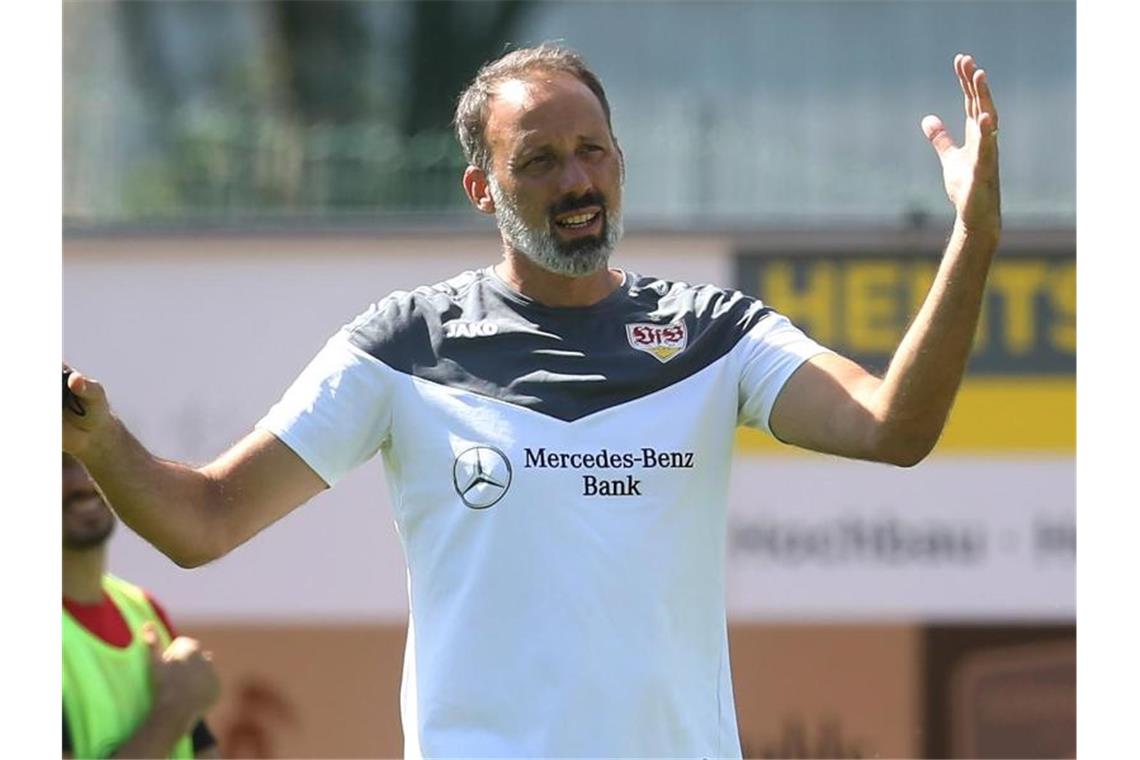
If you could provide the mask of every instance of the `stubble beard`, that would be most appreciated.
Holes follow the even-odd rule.
[[[62,543],[64,549],[72,551],[83,551],[100,547],[108,541],[114,530],[117,522],[116,517],[101,495],[97,495],[99,502],[99,513],[97,519],[68,519],[68,505],[64,504],[64,513]]]
[[[541,229],[532,228],[524,222],[512,197],[501,188],[493,177],[489,177],[489,188],[496,207],[496,220],[502,236],[509,247],[521,253],[538,266],[555,274],[572,277],[584,277],[606,269],[610,257],[623,233],[621,214],[607,205],[603,206],[604,219],[602,235],[564,242],[559,241],[555,236],[549,218]]]
[[[82,531],[73,531],[65,533],[62,544],[64,549],[72,551],[83,551],[100,547],[108,541],[115,528],[115,519],[110,519],[102,526],[94,530]]]

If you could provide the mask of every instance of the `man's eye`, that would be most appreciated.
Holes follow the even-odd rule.
[[[523,166],[524,169],[537,168],[541,168],[550,164],[551,157],[547,155],[540,156],[537,156],[527,161]]]

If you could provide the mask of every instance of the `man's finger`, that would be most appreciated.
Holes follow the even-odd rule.
[[[977,63],[971,54],[964,54],[962,60],[962,67],[967,79],[967,83],[971,85],[973,75],[977,68]],[[971,90],[971,94],[975,94],[972,89]]]
[[[921,127],[924,134],[941,158],[956,147],[953,140],[942,121],[938,116],[932,114],[922,118]]]
[[[75,395],[82,399],[89,399],[98,400],[102,399],[103,391],[101,384],[94,380],[74,370],[68,379],[68,387]]]
[[[186,636],[179,636],[172,641],[163,654],[163,658],[168,661],[177,660],[185,660],[200,650],[200,645],[197,640]]]
[[[982,114],[989,114],[991,118],[992,127],[995,132],[998,127],[997,113],[990,88],[989,89],[988,78],[984,69],[978,69],[974,75],[973,81],[979,97],[979,116]],[[983,129],[983,135],[987,133]]]
[[[977,119],[979,113],[982,113],[982,106],[978,97],[978,89],[974,82],[974,77],[978,72],[978,62],[974,61],[974,56],[967,55],[962,61],[962,71],[966,72],[966,82],[970,92],[970,102],[974,110],[970,115],[973,119]]]
[[[69,389],[78,396],[82,397],[87,394],[90,383],[86,377],[73,369],[68,379]]]
[[[954,67],[964,98],[964,108],[967,118],[973,118],[973,107],[968,75],[966,74],[964,64],[967,56],[963,54],[957,54],[954,60]]]
[[[978,123],[981,134],[981,138],[979,141],[978,154],[983,164],[988,164],[996,161],[997,141],[998,130],[994,125],[994,120],[991,114],[984,113],[978,118]]]
[[[152,623],[145,623],[142,628],[141,632],[143,640],[147,645],[150,652],[150,656],[152,663],[161,662],[163,651],[157,632]]]

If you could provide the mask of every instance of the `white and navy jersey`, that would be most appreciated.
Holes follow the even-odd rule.
[[[764,304],[738,292],[625,274],[623,285],[599,303],[581,308],[549,308],[516,293],[490,269],[465,273],[441,284],[388,295],[335,335],[259,424],[295,451],[330,485],[379,451],[385,463],[395,518],[408,565],[411,619],[402,693],[403,725],[408,756],[740,757],[728,657],[724,582],[727,485],[735,428],[740,423],[764,428],[780,387],[805,359],[825,350]]]

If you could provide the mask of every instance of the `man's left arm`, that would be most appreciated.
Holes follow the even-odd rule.
[[[922,129],[940,158],[947,193],[957,212],[954,227],[930,292],[895,353],[883,379],[876,378],[851,361],[835,354],[820,354],[805,362],[786,382],[774,404],[768,423],[774,435],[784,442],[827,453],[910,466],[920,461],[932,450],[944,426],[966,366],[981,307],[985,282],[1000,236],[1001,218],[997,139],[997,117],[985,72],[968,55],[957,55],[954,66],[965,98],[966,123],[964,145],[956,146],[939,117],[931,115],[922,120]]]

